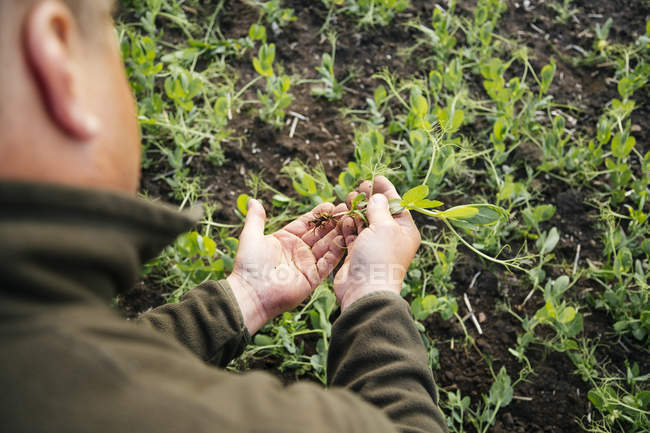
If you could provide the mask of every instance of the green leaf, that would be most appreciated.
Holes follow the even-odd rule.
[[[625,247],[620,249],[617,253],[614,261],[614,265],[615,271],[619,275],[628,272],[632,268],[633,264],[633,257],[631,251]]]
[[[428,144],[428,138],[423,131],[419,130],[412,130],[409,135],[409,140],[412,146],[416,149],[421,149]]]
[[[553,227],[547,234],[540,250],[541,254],[546,254],[552,251],[555,247],[559,241],[560,237],[557,228]]]
[[[374,100],[377,105],[381,105],[386,99],[387,95],[387,91],[383,85],[379,85],[375,90],[373,97],[374,97]]]
[[[446,108],[438,108],[436,112],[440,125],[443,130],[448,133],[452,133],[458,130],[462,123],[464,119],[464,111],[450,106]]]
[[[638,393],[637,393],[635,397],[640,403],[640,408],[645,410],[647,406],[650,405],[650,390],[645,390]]]
[[[290,198],[282,194],[275,194],[272,199],[273,201],[273,205],[276,207],[283,207],[287,205],[291,202]]]
[[[253,64],[255,69],[258,74],[265,77],[274,77],[273,64],[275,56],[275,44],[265,45],[267,44],[261,46],[259,51],[258,56],[253,59]]]
[[[538,223],[550,220],[554,215],[556,211],[555,206],[548,204],[543,205],[539,205],[534,208],[532,214],[534,219]]]
[[[440,93],[442,89],[443,84],[443,80],[442,76],[439,72],[435,71],[431,71],[429,75],[429,81],[431,90],[436,94]]]
[[[439,217],[444,218],[451,219],[468,220],[473,217],[479,214],[479,209],[475,207],[468,205],[464,205],[462,206],[458,206],[445,211],[438,214]]]
[[[599,120],[597,127],[597,140],[603,145],[609,142],[612,134],[612,126],[606,116],[602,116]]]
[[[317,193],[317,187],[313,177],[305,173],[300,180],[300,182],[293,180],[292,183],[294,188],[300,195],[304,196],[309,197]]]
[[[228,99],[225,97],[219,97],[215,103],[214,110],[217,117],[217,121],[220,122],[227,123],[228,119],[228,112],[229,108]]]
[[[598,389],[593,389],[588,392],[588,398],[594,406],[594,407],[600,411],[602,411],[604,407],[604,401]]]
[[[541,80],[540,90],[541,94],[546,94],[549,89],[554,77],[556,69],[556,65],[553,60],[552,63],[547,65],[542,68],[541,74],[542,82]]]
[[[558,318],[558,319],[561,323],[565,323],[565,324],[570,322],[573,321],[576,316],[576,312],[575,308],[569,306],[564,309],[563,309]]]
[[[512,400],[514,391],[511,385],[511,380],[507,373],[506,368],[502,366],[493,384],[491,385],[488,399],[491,404],[503,407],[507,406]]]
[[[347,190],[351,190],[354,186],[355,180],[352,174],[348,171],[345,171],[340,173],[338,180],[339,184]]]
[[[423,209],[434,208],[436,208],[441,206],[445,203],[443,203],[439,201],[426,199],[421,199],[423,200],[420,200],[415,203],[415,207]]]
[[[254,338],[253,342],[255,346],[269,346],[274,345],[274,341],[272,337],[262,334],[256,334]]]
[[[572,338],[578,334],[583,330],[583,318],[581,314],[577,313],[574,318],[568,325],[565,336]]]
[[[570,284],[570,280],[568,276],[562,275],[552,282],[551,289],[551,294],[552,298],[557,299],[565,293],[568,289]]]
[[[429,193],[429,187],[426,185],[420,185],[413,188],[406,193],[404,195],[401,202],[401,205],[406,208],[411,208],[415,206],[415,203],[426,198]]]
[[[229,251],[234,254],[237,252],[239,241],[237,238],[232,237],[228,237],[224,240],[224,244]]]
[[[246,194],[240,194],[236,202],[237,208],[242,215],[246,216],[248,211],[248,203],[251,197]]]
[[[351,202],[351,210],[359,209],[360,205],[367,203],[366,202],[366,194],[364,193],[359,193]]]
[[[612,148],[612,152],[614,156],[620,159],[624,158],[630,154],[636,144],[636,139],[630,136],[625,138],[624,144],[623,142],[624,138],[623,134],[619,132],[614,137],[611,144]]]
[[[469,218],[464,218],[467,222],[481,226],[490,225],[497,223],[500,219],[508,216],[507,212],[503,209],[497,206],[480,204],[481,205],[471,205],[478,210],[477,214]]]
[[[454,110],[452,119],[451,128],[452,131],[455,131],[459,129],[464,119],[464,111],[459,109],[455,110]]]
[[[504,118],[498,118],[495,122],[493,126],[493,132],[495,137],[498,141],[502,142],[505,140],[507,131],[507,127],[506,122]]]
[[[413,97],[412,96],[411,101],[412,109],[417,118],[421,118],[425,117],[428,113],[429,107],[428,103],[425,97],[421,95],[417,95]]]
[[[423,320],[427,318],[437,310],[438,302],[438,298],[434,295],[428,295],[424,297],[419,297],[414,300],[411,305],[411,309],[414,317],[417,320]]]
[[[253,40],[257,40],[266,41],[267,36],[266,29],[264,26],[257,24],[252,24],[249,30],[249,38]]]

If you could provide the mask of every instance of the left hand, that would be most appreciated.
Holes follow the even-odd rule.
[[[239,304],[249,333],[253,334],[274,317],[299,305],[333,270],[345,254],[345,243],[339,231],[336,220],[332,220],[316,228],[311,222],[320,215],[347,212],[345,203],[336,207],[330,203],[323,203],[275,233],[264,236],[264,229],[266,215],[264,209],[257,200],[251,199],[248,204],[248,212],[240,240],[233,271],[227,279]]]

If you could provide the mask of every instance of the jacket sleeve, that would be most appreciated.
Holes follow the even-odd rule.
[[[328,363],[328,379],[331,386],[347,388],[384,412],[401,433],[447,432],[445,423],[437,407],[437,394],[432,373],[428,365],[426,352],[420,336],[412,319],[408,303],[394,293],[382,292],[365,297],[357,301],[339,317],[333,328]]]
[[[230,287],[226,280],[206,282],[187,293],[179,303],[167,304],[141,315],[137,320],[142,324],[148,325],[161,332],[177,340],[206,362],[223,367],[227,365],[231,360],[240,355],[250,340],[250,335],[244,324],[242,316]]]
[[[303,427],[329,419],[329,423],[339,426],[331,431],[359,432],[446,433],[443,420],[436,406],[435,386],[432,373],[428,366],[425,349],[410,313],[409,305],[397,295],[387,292],[368,296],[357,301],[339,317],[333,327],[328,363],[329,392],[324,393],[314,385],[300,383],[282,390],[270,377],[256,373],[238,379],[237,395],[245,395],[249,405],[257,398],[265,401],[253,406],[283,413],[288,407],[293,407],[292,415],[284,414],[288,420],[302,412],[312,418],[299,422]],[[180,342],[205,361],[222,366],[241,353],[250,339],[231,289],[225,281],[205,283],[186,294],[180,303],[165,305],[141,316],[139,320]]]

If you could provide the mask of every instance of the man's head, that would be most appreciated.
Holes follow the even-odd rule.
[[[0,0],[0,180],[8,179],[55,183],[134,192],[139,181],[140,147],[133,98],[128,85],[112,25],[111,14],[114,0]]]

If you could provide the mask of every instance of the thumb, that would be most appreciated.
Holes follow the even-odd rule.
[[[387,199],[385,195],[381,194],[376,194],[371,197],[367,207],[367,212],[368,222],[371,224],[380,224],[394,221],[390,212],[389,208],[389,204]]]
[[[264,229],[266,218],[266,214],[264,209],[260,202],[254,199],[250,199],[248,202],[248,210],[243,230],[241,236],[241,242],[246,243],[259,240],[264,237]]]

